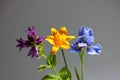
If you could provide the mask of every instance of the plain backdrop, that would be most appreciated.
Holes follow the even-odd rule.
[[[35,26],[38,35],[41,36],[46,36],[50,34],[50,27],[54,27],[58,29],[63,25],[67,27],[69,34],[69,35],[73,35],[77,36],[78,32],[79,29],[81,25],[87,25],[94,29],[95,35],[95,44],[99,42],[102,46],[102,53],[98,56],[91,56],[86,53],[85,56],[85,80],[119,80],[120,78],[120,51],[119,53],[120,47],[120,1],[118,0],[0,0],[0,80],[40,80],[46,73],[51,72],[51,70],[47,70],[43,71],[40,73],[36,72],[39,65],[45,63],[44,59],[37,60],[36,58],[31,59],[30,57],[27,57],[28,51],[30,49],[23,49],[21,53],[16,47],[17,42],[16,41],[17,38],[21,37],[25,39],[26,39],[26,34],[25,29],[26,31],[28,26]],[[77,80],[74,71],[74,65],[76,65],[78,69],[79,74],[80,72],[80,62],[78,54],[75,54],[69,53],[69,50],[65,50],[65,55],[67,59],[67,62],[72,73],[72,80]],[[64,66],[64,64],[62,56],[60,51],[58,51],[57,56],[58,63],[56,67],[58,71]],[[47,56],[51,50],[51,45],[47,42],[45,42],[45,46],[44,51],[45,49]],[[77,39],[75,39],[70,41],[70,43],[74,43]]]

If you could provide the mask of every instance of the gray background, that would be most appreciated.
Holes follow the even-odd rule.
[[[65,25],[69,31],[69,34],[77,36],[78,30],[80,26],[85,24],[89,25],[94,29],[95,33],[95,43],[99,43],[102,45],[103,49],[101,55],[97,56],[92,56],[85,54],[86,61],[85,66],[85,80],[119,80],[120,78],[120,52],[119,54],[120,46],[120,13],[120,1],[118,0],[0,0],[0,54],[0,80],[40,80],[45,73],[50,71],[52,70],[46,70],[40,73],[37,72],[37,69],[40,63],[45,63],[43,59],[40,60],[32,59],[31,58],[26,56],[28,52],[29,49],[25,49],[20,53],[16,47],[15,47],[17,43],[16,39],[20,37],[26,38],[26,34],[25,30],[26,30],[28,26],[32,26],[33,24],[36,28],[37,32],[38,35],[43,36],[41,35],[46,36],[51,33],[50,32],[50,28],[55,26],[58,30],[60,26]],[[68,64],[73,76],[72,80],[76,80],[76,77],[74,73],[74,65],[78,65],[76,66],[80,68],[80,63],[79,59],[78,54],[72,54],[68,52],[70,51],[65,50]],[[64,65],[61,53],[60,54],[60,50],[57,54],[58,63],[57,68],[58,70]],[[51,49],[51,45],[47,42],[45,42],[45,46],[44,51],[45,49],[47,54],[49,53]],[[72,40],[71,43],[72,43],[77,40]]]

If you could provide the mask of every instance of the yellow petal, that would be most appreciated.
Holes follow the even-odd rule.
[[[74,38],[77,38],[74,36],[67,36],[66,39],[68,41]]]
[[[59,49],[59,47],[55,46],[53,46],[52,49],[52,53],[54,56]]]
[[[58,32],[55,28],[51,28],[51,33],[54,37]]]
[[[48,36],[44,39],[54,39],[54,36]]]
[[[69,49],[71,47],[68,45],[64,45],[66,44],[59,46],[64,49]]]
[[[65,40],[62,42],[62,45],[69,45],[69,42]]]
[[[65,34],[66,36],[68,32],[66,28],[66,27],[62,26],[59,30],[60,35],[61,34]]]
[[[53,39],[55,38],[52,36],[48,36],[44,39],[47,41],[51,44],[54,45],[55,44]]]

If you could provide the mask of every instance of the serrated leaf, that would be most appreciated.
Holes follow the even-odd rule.
[[[70,80],[71,78],[71,72],[65,67],[63,67],[59,72],[59,74],[62,79],[63,80]],[[68,74],[68,72],[69,72],[69,73]]]
[[[77,69],[76,66],[74,68],[77,79],[78,80],[80,80],[80,77]]]
[[[52,53],[50,53],[47,59],[47,64],[51,66],[55,66],[57,64],[56,55],[52,55]]]
[[[48,65],[41,65],[39,66],[37,71],[39,72],[45,69],[50,68],[52,67]]]
[[[40,80],[59,80],[58,76],[57,76],[53,74],[50,73],[46,75]]]

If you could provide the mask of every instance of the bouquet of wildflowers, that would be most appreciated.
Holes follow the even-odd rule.
[[[102,52],[101,51],[102,48],[100,44],[93,44],[94,42],[94,33],[93,29],[86,26],[82,26],[78,32],[78,35],[77,42],[76,42],[72,44],[69,43],[70,40],[76,38],[75,36],[68,35],[68,31],[65,26],[60,27],[60,29],[58,30],[54,28],[51,28],[51,35],[49,35],[45,37],[41,37],[37,36],[37,34],[34,26],[30,27],[28,27],[27,34],[27,40],[23,40],[22,38],[18,39],[17,40],[18,44],[15,46],[18,47],[20,51],[24,48],[31,48],[28,53],[28,56],[31,56],[31,58],[35,58],[34,57],[38,59],[44,58],[44,59],[46,62],[46,64],[40,64],[40,66],[38,68],[38,72],[40,72],[46,69],[50,69],[51,68],[54,72],[54,74],[49,72],[44,76],[40,79],[43,80],[71,80],[72,78],[72,77],[71,73],[67,64],[67,61],[65,57],[64,50],[69,50],[71,54],[72,53],[78,53],[79,55],[80,60],[81,64],[81,68],[79,69],[76,68],[76,65],[74,68],[77,79],[78,80],[84,80],[84,65],[85,59],[84,57],[85,51],[90,55],[98,55]],[[65,64],[60,71],[57,71],[56,69],[57,61],[56,57],[58,50],[61,50],[62,56]],[[51,50],[48,56],[47,57],[46,53],[43,48],[45,47],[44,44],[45,41],[47,41],[51,44],[53,45]],[[81,70],[81,75],[79,75],[78,70]]]

